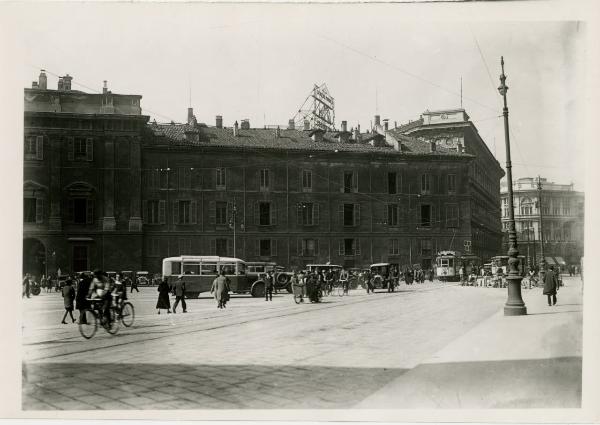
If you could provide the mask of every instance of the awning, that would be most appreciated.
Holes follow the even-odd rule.
[[[554,257],[554,258],[557,264],[561,265],[562,266],[566,266],[567,264],[563,258],[559,256]]]
[[[545,261],[547,265],[555,265],[556,263],[552,257],[545,257]]]

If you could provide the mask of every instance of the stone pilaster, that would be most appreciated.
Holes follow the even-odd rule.
[[[114,170],[115,164],[115,153],[114,138],[111,136],[107,136],[104,140],[104,156],[103,191],[103,216],[101,220],[102,228],[103,231],[112,231],[116,230],[116,221],[114,215],[115,183],[115,174]]]
[[[51,136],[49,142],[49,174],[50,178],[49,193],[50,204],[49,227],[50,231],[60,232],[62,230],[61,207],[61,186],[60,182],[61,178],[61,157],[60,159],[61,145],[62,141],[60,136]]]
[[[130,208],[129,231],[132,232],[142,232],[141,201],[141,151],[140,136],[135,136],[130,139],[130,153],[131,163],[130,161],[131,172],[132,190],[130,195],[131,201]]]

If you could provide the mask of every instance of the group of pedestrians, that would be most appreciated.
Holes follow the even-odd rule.
[[[170,294],[175,295],[175,301],[172,308],[174,313],[176,313],[176,309],[179,303],[181,302],[183,313],[187,313],[187,305],[185,299],[186,286],[182,276],[179,276],[175,282],[171,285],[169,283],[167,278],[165,277],[158,286],[157,290],[159,294],[156,306],[159,315],[161,310],[162,309],[166,309],[169,315],[171,311]]]

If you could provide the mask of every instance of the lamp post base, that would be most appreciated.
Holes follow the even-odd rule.
[[[521,277],[510,279],[509,276],[510,281],[508,283],[508,298],[504,307],[504,316],[512,316],[527,315],[527,309],[521,295]]]

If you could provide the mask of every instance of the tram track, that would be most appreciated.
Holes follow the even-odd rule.
[[[40,353],[25,359],[25,362],[31,362],[62,358],[78,354],[83,354],[101,350],[110,349],[164,339],[174,338],[184,335],[191,335],[199,333],[239,326],[261,321],[314,313],[319,311],[351,306],[362,303],[376,303],[389,301],[391,297],[415,295],[419,293],[441,290],[459,284],[444,284],[446,285],[425,288],[400,291],[392,293],[377,293],[367,296],[366,294],[355,300],[345,301],[349,298],[331,296],[322,298],[324,302],[317,304],[294,305],[282,307],[275,307],[265,306],[259,311],[251,311],[237,314],[235,310],[223,317],[222,311],[203,315],[199,317],[195,314],[188,315],[184,321],[175,323],[177,327],[175,331],[171,326],[172,322],[161,324],[154,323],[149,326],[135,326],[130,329],[139,330],[157,328],[170,330],[168,335],[150,336],[140,333],[120,334],[101,339],[83,341],[79,335],[69,337],[59,341],[54,340],[38,341],[34,343],[24,344],[24,349],[45,344],[53,344],[39,349]],[[72,350],[66,353],[48,354],[47,351],[54,351],[71,345],[75,340],[84,343],[97,343],[98,345],[78,350]],[[209,326],[203,326],[199,321],[208,321],[220,318],[219,322]],[[127,341],[114,343],[116,338],[127,338]],[[340,300],[342,302],[331,302],[330,299]],[[238,320],[229,321],[233,317]],[[201,328],[189,329],[197,326]]]

